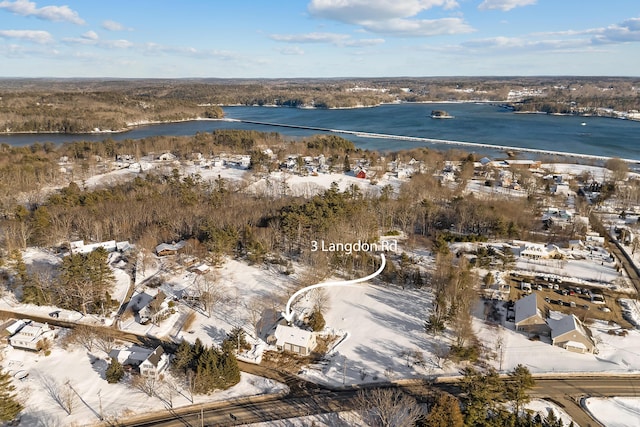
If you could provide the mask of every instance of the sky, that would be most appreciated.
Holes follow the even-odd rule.
[[[98,1],[76,0],[0,0],[0,77],[10,77],[249,78],[451,76],[578,75],[640,76],[640,0],[142,0],[118,0]]]

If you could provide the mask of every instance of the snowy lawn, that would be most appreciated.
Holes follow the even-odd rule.
[[[637,427],[640,423],[640,398],[636,397],[616,397],[614,398],[589,398],[585,400],[585,405],[589,412],[602,424],[608,427]]]
[[[109,384],[105,379],[105,371],[109,363],[105,354],[95,349],[90,354],[86,349],[75,346],[65,350],[57,346],[52,349],[50,356],[18,350],[8,347],[2,351],[4,370],[20,378],[25,372],[29,374],[24,380],[14,380],[19,396],[26,397],[26,407],[21,420],[20,426],[56,426],[87,425],[99,422],[100,415],[114,419],[166,409],[172,405],[177,407],[191,404],[189,392],[181,386],[174,388],[169,383],[178,384],[170,375],[166,375],[166,381],[157,382],[157,396],[150,397],[142,391],[125,383]],[[208,396],[194,396],[194,403],[200,403],[225,400],[236,397],[281,392],[287,387],[270,380],[242,373],[240,383],[226,391],[220,391]],[[70,415],[63,407],[69,395],[73,403]]]

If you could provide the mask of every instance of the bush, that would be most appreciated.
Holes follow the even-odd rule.
[[[324,318],[320,310],[314,310],[309,317],[307,323],[310,328],[314,331],[320,331],[325,328],[326,323]]]
[[[480,349],[479,345],[474,345],[466,347],[453,345],[451,348],[450,354],[452,359],[457,362],[467,360],[471,362],[475,362],[478,360],[480,353]]]

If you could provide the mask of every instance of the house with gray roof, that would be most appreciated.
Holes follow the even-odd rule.
[[[597,350],[589,332],[575,315],[565,315],[558,319],[550,319],[548,320],[551,331],[552,344],[563,348],[567,350],[579,353],[597,353]]]
[[[550,328],[540,307],[537,295],[537,293],[533,293],[515,302],[515,327],[517,331],[523,331],[532,334],[543,335],[548,336],[550,333]]]

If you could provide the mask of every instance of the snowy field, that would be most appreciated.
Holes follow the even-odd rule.
[[[640,425],[640,398],[636,397],[616,397],[614,398],[590,398],[586,399],[584,404],[589,412],[603,425],[607,427],[636,427]]]

